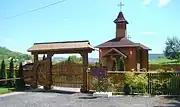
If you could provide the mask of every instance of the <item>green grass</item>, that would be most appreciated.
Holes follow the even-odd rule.
[[[12,92],[10,89],[2,87],[0,87],[0,94],[3,94]]]
[[[162,65],[173,64],[180,64],[180,62],[179,62],[176,60],[172,60],[168,59],[165,57],[159,57],[159,58],[152,60],[149,61],[149,64],[158,64]]]

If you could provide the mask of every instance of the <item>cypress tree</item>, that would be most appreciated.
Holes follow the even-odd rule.
[[[119,57],[117,62],[118,66],[118,71],[124,71],[124,61],[123,57]]]
[[[1,70],[0,75],[0,79],[5,79],[5,64],[4,60],[2,60],[1,67],[0,72]]]
[[[16,82],[16,90],[24,90],[25,88],[25,83],[23,77],[24,77],[23,72],[23,67],[21,62],[19,65],[19,69],[17,74],[17,78],[21,78],[19,79],[17,79]]]
[[[14,67],[13,58],[11,58],[9,67],[8,78],[14,78]],[[8,80],[8,86],[11,87],[13,86],[13,80]]]
[[[2,60],[0,71],[0,79],[6,79],[5,64],[4,60]],[[2,82],[0,83],[1,85],[5,83],[6,82]]]

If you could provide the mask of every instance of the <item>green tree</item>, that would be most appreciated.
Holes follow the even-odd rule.
[[[14,78],[14,74],[15,76],[14,71],[14,67],[13,58],[11,58],[9,67],[8,78]],[[8,86],[11,87],[13,86],[13,81],[12,80],[8,80]]]
[[[164,52],[165,56],[169,59],[174,60],[174,59],[179,61],[180,59],[180,41],[177,37],[173,37],[171,38],[167,38],[166,45]]]
[[[74,63],[81,63],[82,62],[82,58],[78,58],[77,56],[73,55],[71,57],[70,55],[66,61]]]
[[[124,71],[124,61],[123,57],[119,57],[117,60],[117,65],[118,69],[117,67],[118,71]]]
[[[16,90],[24,90],[25,88],[25,83],[23,77],[24,77],[23,72],[23,70],[22,63],[19,64],[19,69],[17,74],[17,78],[21,78],[22,79],[17,79],[16,82]]]
[[[5,67],[5,63],[4,60],[2,60],[0,72],[0,79],[5,79],[6,77]]]
[[[6,73],[5,68],[5,64],[4,60],[2,60],[0,72],[0,79],[6,79]],[[0,84],[2,84],[6,82],[1,82]]]

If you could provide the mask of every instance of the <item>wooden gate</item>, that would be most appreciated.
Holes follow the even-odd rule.
[[[51,64],[50,60],[46,59],[48,60],[37,61],[39,62],[34,63],[33,70],[36,76],[34,76],[35,78],[34,79],[36,83],[36,84],[44,86],[52,84],[51,83],[51,75],[50,71],[51,69],[50,68]]]
[[[83,84],[83,66],[82,64],[68,63],[59,63],[52,66],[52,82],[54,86],[66,87],[81,88],[81,87]]]

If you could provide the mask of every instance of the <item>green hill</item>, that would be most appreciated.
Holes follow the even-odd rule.
[[[30,60],[31,58],[31,56],[29,55],[18,52],[15,52],[8,49],[4,47],[0,47],[0,64],[3,59],[4,59],[6,64],[9,64],[9,59],[11,58],[15,59],[14,60],[15,65],[20,63],[21,62],[25,61],[26,60]]]

